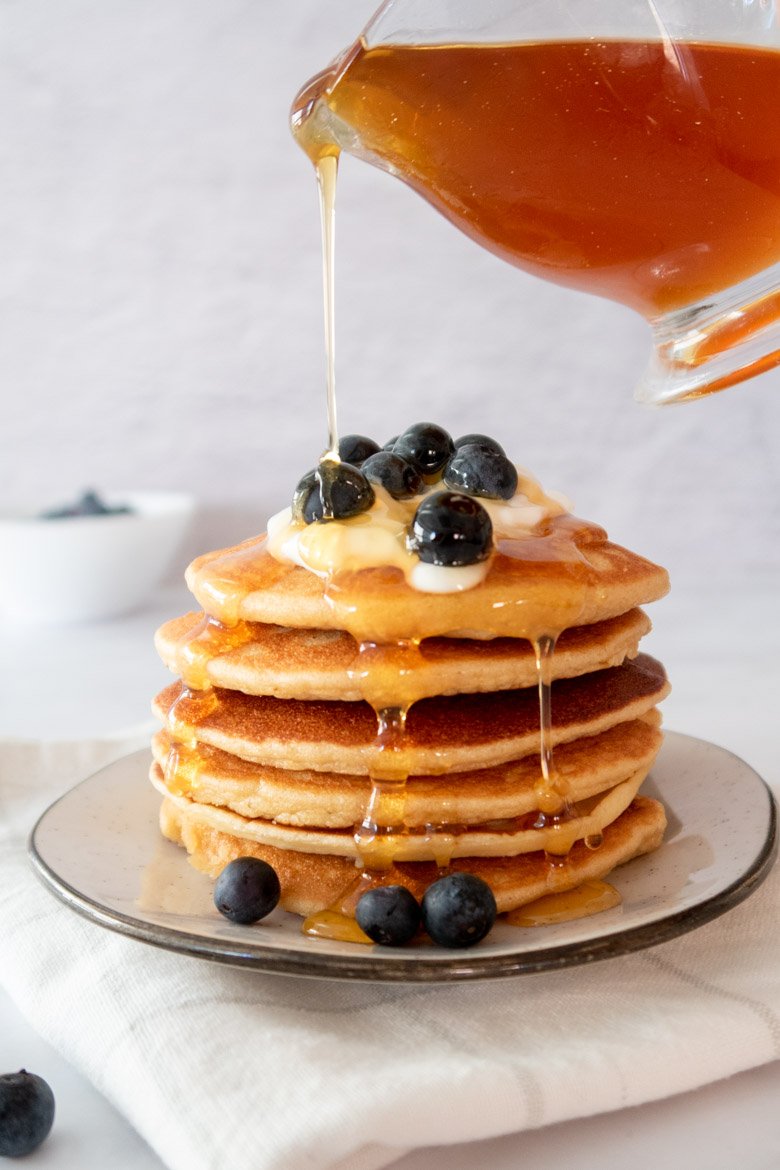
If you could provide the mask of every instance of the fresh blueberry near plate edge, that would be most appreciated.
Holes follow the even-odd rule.
[[[29,1154],[42,1144],[52,1128],[55,1112],[55,1100],[51,1088],[44,1079],[23,1069],[18,1072],[0,1075],[0,1156],[17,1158]]]

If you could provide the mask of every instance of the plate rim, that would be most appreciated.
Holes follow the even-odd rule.
[[[40,853],[36,837],[49,814],[79,788],[122,763],[149,755],[145,747],[121,756],[92,773],[55,799],[36,820],[28,839],[27,850],[32,868],[47,889],[82,917],[112,931],[161,949],[220,964],[271,974],[357,982],[407,983],[442,983],[462,980],[483,981],[562,969],[614,958],[652,947],[699,928],[740,904],[766,879],[778,855],[777,806],[772,790],[752,766],[728,749],[695,736],[666,731],[665,744],[672,738],[715,748],[752,773],[768,799],[768,822],[762,846],[749,866],[727,886],[702,901],[648,922],[592,939],[567,942],[513,954],[481,954],[467,950],[454,952],[451,958],[428,958],[417,953],[386,959],[373,950],[351,957],[323,952],[287,950],[256,941],[244,946],[226,939],[214,940],[177,928],[144,921],[100,903],[57,874]]]

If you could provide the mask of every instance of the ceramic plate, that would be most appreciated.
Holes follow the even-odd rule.
[[[212,882],[189,865],[184,851],[161,837],[156,824],[160,798],[147,781],[149,755],[145,750],[123,758],[78,785],[49,808],[36,825],[30,840],[30,855],[41,879],[72,908],[99,924],[151,944],[214,961],[270,972],[314,977],[377,981],[441,981],[495,978],[562,967],[613,957],[659,943],[709,922],[747,897],[769,872],[777,849],[775,805],[767,786],[751,768],[725,750],[690,737],[668,732],[663,749],[642,791],[664,801],[670,822],[664,845],[653,854],[621,866],[609,879],[622,893],[623,905],[589,918],[544,927],[518,928],[499,921],[487,939],[471,950],[451,951],[423,942],[397,949],[313,940],[300,934],[300,918],[279,910],[253,927],[240,927],[225,920],[212,905]]]

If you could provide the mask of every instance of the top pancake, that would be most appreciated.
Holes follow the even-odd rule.
[[[666,570],[607,540],[604,530],[567,515],[552,518],[538,534],[515,540],[500,540],[484,581],[475,587],[452,593],[425,593],[409,586],[398,568],[370,568],[339,574],[329,582],[309,570],[274,560],[260,536],[231,549],[199,556],[187,569],[187,584],[205,611],[229,626],[240,620],[292,627],[347,630],[359,641],[387,642],[436,636],[533,638],[612,618],[663,596],[669,590]]]
[[[194,681],[254,695],[269,695],[277,698],[355,700],[373,697],[385,671],[393,673],[394,700],[416,701],[429,696],[517,689],[537,685],[535,651],[526,639],[496,638],[488,640],[428,638],[417,647],[372,647],[359,652],[357,642],[345,631],[300,629],[244,622],[234,644],[200,663],[198,656],[199,645],[208,646],[213,627],[199,614],[189,614],[166,623],[156,634],[155,646],[169,669],[186,679],[193,661],[206,675]],[[557,642],[551,665],[551,678],[572,677],[617,665],[636,654],[639,641],[651,627],[643,611],[636,609],[612,619],[564,631]]]

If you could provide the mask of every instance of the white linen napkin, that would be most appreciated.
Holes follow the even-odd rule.
[[[481,984],[430,986],[353,985],[256,974],[167,953],[103,930],[72,913],[39,884],[26,860],[25,839],[40,810],[77,780],[139,744],[133,739],[73,744],[0,743],[0,981],[35,1027],[119,1108],[172,1170],[375,1170],[416,1147],[477,1140],[653,1100],[691,1089],[780,1056],[780,872],[776,871],[747,902],[700,930],[651,950],[587,967]]]

